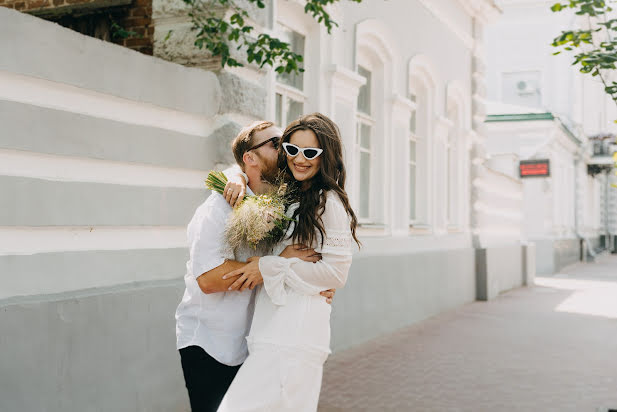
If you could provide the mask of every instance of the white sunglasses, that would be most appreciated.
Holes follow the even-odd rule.
[[[310,160],[317,158],[324,150],[320,148],[311,148],[309,147],[305,148],[301,148],[293,144],[289,143],[283,143],[282,146],[288,156],[292,158],[297,156],[301,152],[305,159]]]

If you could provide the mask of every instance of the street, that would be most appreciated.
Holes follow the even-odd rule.
[[[504,293],[492,301],[471,303],[330,357],[325,366],[319,412],[364,411],[548,411],[605,412],[617,407],[617,255],[603,255],[596,263],[574,264],[552,277],[536,277],[536,287],[517,289]]]

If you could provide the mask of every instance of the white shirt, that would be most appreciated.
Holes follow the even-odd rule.
[[[250,290],[204,294],[198,286],[196,278],[202,274],[224,263],[225,259],[244,260],[250,256],[235,256],[229,248],[225,239],[225,227],[232,209],[220,194],[212,193],[208,198],[196,211],[187,229],[190,257],[186,265],[187,271],[184,278],[186,286],[183,298],[176,311],[176,324],[177,350],[192,345],[201,347],[211,356],[221,363],[231,366],[242,364],[248,355],[245,338],[249,331],[254,309],[254,291]]]

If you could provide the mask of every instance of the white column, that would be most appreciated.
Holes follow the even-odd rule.
[[[474,206],[480,200],[481,194],[480,188],[482,179],[486,172],[485,162],[487,158],[486,153],[486,129],[484,124],[486,116],[486,105],[485,101],[486,91],[486,80],[483,43],[484,31],[483,23],[476,18],[473,29],[475,42],[473,51],[472,64],[472,121],[473,137],[471,151],[471,202],[472,206],[471,211],[471,228],[473,235],[474,247],[483,247],[480,229],[481,224],[479,212]]]
[[[449,177],[447,171],[448,170],[447,143],[448,136],[453,124],[450,120],[442,116],[438,116],[435,123],[433,145],[433,168],[432,173],[434,177],[433,184],[433,225],[435,234],[443,234],[447,233],[447,227],[448,195],[447,196],[448,184],[447,180]]]

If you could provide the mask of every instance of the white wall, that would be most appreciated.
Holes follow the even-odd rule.
[[[173,312],[180,299],[187,256],[185,228],[196,208],[208,194],[202,183],[208,171],[222,159],[217,147],[235,134],[226,117],[218,115],[222,100],[220,82],[214,74],[174,64],[83,35],[29,15],[0,7],[0,218],[0,305],[2,309],[0,351],[0,410],[76,410],[153,411],[188,410],[188,403],[175,344]]]

